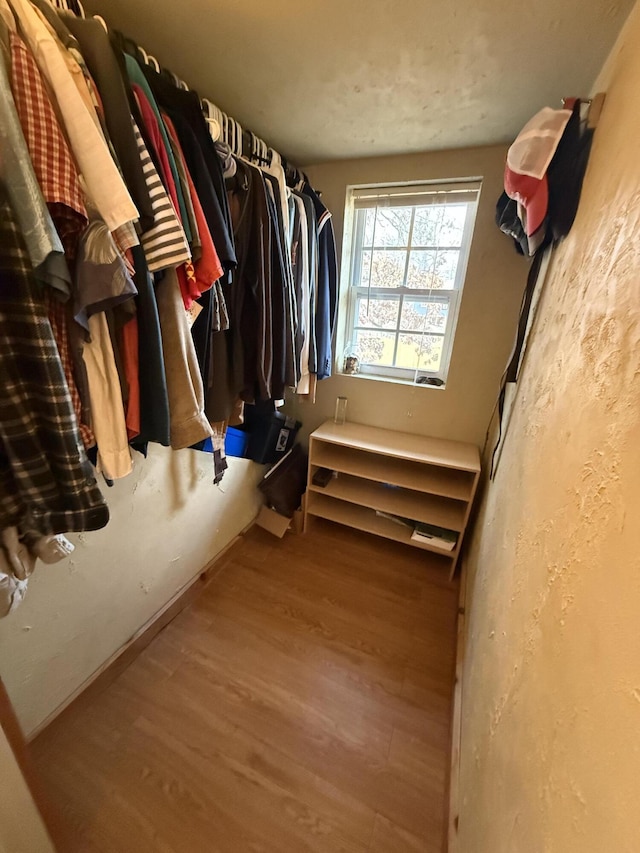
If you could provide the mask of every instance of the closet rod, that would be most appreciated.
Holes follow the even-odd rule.
[[[294,184],[307,179],[305,173],[289,162],[272,147],[267,145],[263,140],[251,131],[243,129],[239,122],[224,112],[211,101],[198,95],[202,111],[213,140],[226,142],[230,147],[234,155],[240,157],[244,156],[250,161],[266,165],[272,165],[274,153],[279,158],[287,176]],[[189,91],[189,86],[166,67],[162,68],[155,57],[131,39],[124,37],[126,42],[134,46],[140,59],[160,73],[164,71],[173,81],[176,87]],[[54,0],[56,7],[61,10],[72,13],[79,17],[86,18],[82,3],[78,0]],[[107,29],[106,23],[101,16],[94,16]]]

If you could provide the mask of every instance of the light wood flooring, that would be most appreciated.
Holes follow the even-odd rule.
[[[124,672],[98,695],[72,706],[33,743],[34,758],[48,796],[68,829],[63,853],[390,853],[442,853],[458,586],[447,583],[447,560],[317,519],[307,535],[288,535],[281,541],[255,527],[247,534],[200,597],[167,626]]]

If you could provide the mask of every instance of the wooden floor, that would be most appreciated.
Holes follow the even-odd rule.
[[[104,692],[67,710],[32,746],[48,794],[70,831],[63,853],[303,853],[441,853],[458,588],[446,582],[447,564],[429,554],[318,520],[310,533],[278,540],[257,528],[250,531],[200,598],[178,616]]]

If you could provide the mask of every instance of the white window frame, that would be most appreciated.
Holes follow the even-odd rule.
[[[439,370],[412,369],[361,363],[359,370],[362,375],[428,386],[433,379],[436,384],[444,384],[448,375],[473,234],[481,185],[480,177],[456,181],[347,187],[342,274],[343,305],[346,310],[341,339],[343,346],[336,348],[337,371],[342,373],[344,351],[355,340],[357,300],[359,296],[381,297],[388,296],[401,297],[396,329],[379,329],[394,334],[396,349],[401,334],[416,334],[415,330],[404,330],[400,327],[404,297],[426,299],[446,302],[449,306]],[[407,245],[396,250],[407,252],[404,278],[406,282],[410,249],[453,248],[460,251],[453,289],[418,289],[405,286],[385,289],[353,284],[360,281],[363,247],[362,243],[364,224],[358,225],[357,209],[389,206],[421,207],[430,204],[441,204],[444,196],[451,201],[466,201],[469,205],[460,247],[411,246],[414,216],[412,215]]]

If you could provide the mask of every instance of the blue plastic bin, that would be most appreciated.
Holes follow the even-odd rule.
[[[230,456],[241,457],[246,457],[246,453],[249,440],[249,434],[237,429],[228,426],[225,438],[225,454]],[[209,453],[213,452],[212,440],[209,438],[204,441],[202,450]]]
[[[238,457],[245,457],[248,445],[249,438],[249,434],[232,427],[228,427],[226,432],[225,443],[225,451],[226,455]]]

